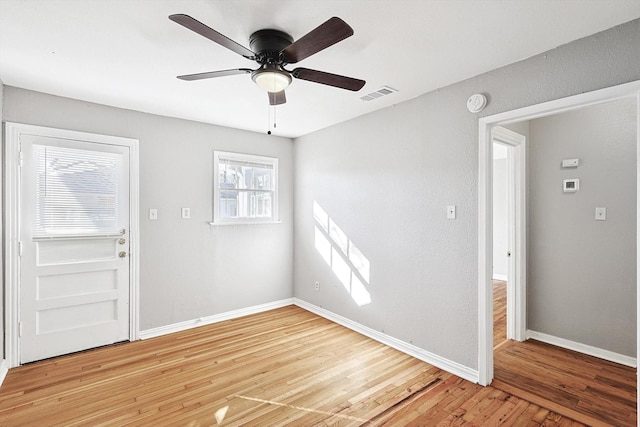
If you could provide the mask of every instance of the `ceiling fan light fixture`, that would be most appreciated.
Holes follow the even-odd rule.
[[[256,85],[267,92],[276,93],[283,91],[289,86],[292,80],[291,76],[287,72],[274,68],[265,68],[254,71],[252,74],[252,78]]]

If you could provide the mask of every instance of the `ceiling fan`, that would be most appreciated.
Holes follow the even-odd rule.
[[[299,67],[292,70],[285,69],[286,65],[296,63],[349,37],[354,34],[353,29],[340,18],[334,16],[295,42],[290,35],[282,31],[271,29],[262,29],[251,34],[249,41],[251,49],[248,49],[186,14],[172,14],[169,19],[197,33],[246,58],[257,62],[258,69],[240,68],[177,76],[179,79],[190,81],[241,74],[251,74],[252,79],[259,87],[268,92],[270,105],[280,105],[286,102],[285,90],[294,78],[354,91],[359,90],[367,83],[363,80],[306,68]]]

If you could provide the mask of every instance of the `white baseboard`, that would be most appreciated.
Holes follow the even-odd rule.
[[[274,309],[294,304],[293,299],[289,298],[282,300],[268,303],[245,308],[199,318],[141,331],[138,334],[140,339],[148,339],[201,326],[207,325],[248,315],[255,314]]]
[[[295,305],[334,322],[379,342],[437,367],[474,383],[478,383],[479,379],[478,371],[442,357],[378,331],[372,329],[322,308],[301,300],[297,298],[293,298]]]
[[[492,279],[495,280],[505,281],[506,282],[508,278],[507,279],[507,275],[499,274],[493,274]]]
[[[375,340],[451,373],[474,383],[478,383],[478,371],[429,352],[423,349],[367,327],[344,317],[296,298],[291,298],[223,313],[145,330],[139,332],[139,339],[147,339],[206,325],[266,311],[294,304],[302,308]]]
[[[8,372],[9,368],[6,359],[2,359],[1,361],[0,359],[0,386],[1,386]]]
[[[561,338],[531,330],[527,330],[526,337],[559,347],[575,351],[602,359],[617,363],[634,368],[637,367],[637,359],[632,357],[580,343]]]

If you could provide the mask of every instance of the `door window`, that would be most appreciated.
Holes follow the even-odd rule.
[[[119,192],[118,178],[122,167],[122,156],[118,153],[85,150],[73,148],[33,144],[34,163],[36,170],[36,197],[35,216],[33,226],[33,238],[60,235],[79,235],[117,232],[120,223],[118,203],[122,198]]]

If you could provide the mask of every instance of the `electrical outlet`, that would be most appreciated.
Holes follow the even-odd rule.
[[[190,219],[190,208],[186,207],[188,208],[182,208],[181,215],[182,213],[182,219]]]
[[[320,289],[320,285],[318,281],[316,281],[315,284],[315,291],[319,291]]]

